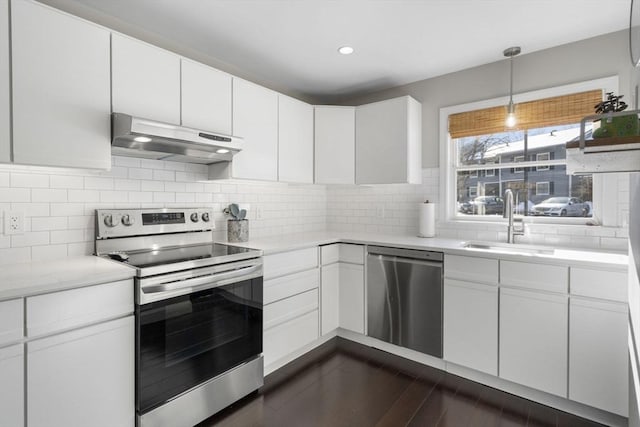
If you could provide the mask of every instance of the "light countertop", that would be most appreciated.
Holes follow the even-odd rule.
[[[128,279],[132,278],[135,274],[135,269],[116,262],[93,256],[78,256],[43,262],[37,262],[19,263],[0,267],[0,300],[4,300],[82,287]]]
[[[572,248],[558,248],[544,247],[554,249],[554,254],[530,254],[497,252],[467,249],[463,246],[469,241],[456,239],[442,238],[424,238],[408,235],[393,235],[370,233],[336,232],[310,232],[276,236],[257,239],[242,243],[228,243],[233,245],[263,250],[265,255],[321,245],[336,243],[349,243],[401,247],[411,249],[440,251],[449,254],[490,258],[539,263],[623,269],[628,267],[628,254],[618,252],[591,250],[583,250]],[[497,245],[505,247],[542,248],[534,245],[508,245],[503,243],[489,242],[481,242],[491,245]]]

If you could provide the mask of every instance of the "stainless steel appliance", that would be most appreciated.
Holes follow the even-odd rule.
[[[243,139],[238,137],[213,133],[208,131],[194,129],[132,116],[120,113],[112,113],[112,152],[117,155],[186,162],[208,164],[231,161],[234,154],[241,152]]]
[[[441,358],[443,351],[443,254],[438,252],[392,248],[388,247],[369,246],[367,260],[367,335],[391,343]]]
[[[212,241],[213,213],[207,209],[127,209],[127,210],[96,210],[96,254],[125,263],[136,269],[135,285],[136,309],[136,409],[138,426],[169,427],[192,426],[263,385],[262,331],[263,327],[262,251],[217,244]]]

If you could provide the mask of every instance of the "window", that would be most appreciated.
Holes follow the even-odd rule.
[[[543,163],[550,160],[551,159],[549,151],[544,153],[537,153],[536,156],[536,161],[539,163]],[[550,169],[550,165],[544,165],[540,166],[536,166],[536,171],[546,171]],[[555,130],[551,132],[550,136],[555,136]]]
[[[508,130],[504,128],[505,104],[504,99],[485,101],[441,109],[441,139],[448,144],[443,151],[445,163],[452,166],[443,171],[446,194],[446,215],[449,220],[480,219],[490,220],[503,214],[503,194],[508,189],[512,190],[516,200],[515,213],[528,216],[550,217],[534,220],[566,222],[572,220],[562,217],[592,217],[593,197],[593,175],[566,175],[566,142],[580,138],[580,118],[593,113],[593,108],[602,98],[603,90],[617,90],[617,77],[613,77],[520,95],[516,108],[520,129]],[[557,197],[580,200],[567,205],[581,207],[575,209],[567,208],[555,213],[541,208],[547,200]],[[581,219],[574,218],[572,223],[580,223]],[[587,123],[587,133],[591,130]]]
[[[538,182],[534,185],[536,185],[536,195],[549,195],[550,193],[550,183],[548,182]]]
[[[515,162],[513,163],[524,162],[525,156],[521,155],[523,156],[514,156],[513,161]],[[513,172],[516,173],[524,173],[524,168],[513,168]]]

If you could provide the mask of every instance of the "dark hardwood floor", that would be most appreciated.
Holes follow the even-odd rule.
[[[198,425],[202,427],[214,426],[233,427],[267,426],[271,427],[336,426],[383,426],[387,427],[410,426],[486,427],[493,426],[546,426],[567,427],[600,426],[598,424],[474,382],[368,347],[344,339],[336,338],[266,377],[264,387]]]

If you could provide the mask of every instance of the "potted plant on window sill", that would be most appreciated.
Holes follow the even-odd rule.
[[[627,109],[627,104],[621,100],[623,95],[617,96],[608,91],[606,100],[600,103],[595,106],[595,113],[605,115],[600,121],[600,127],[593,132],[593,139],[601,138],[624,137],[638,135],[639,125],[637,114],[631,111],[628,115],[612,114],[622,112]]]
[[[246,219],[247,210],[239,208],[238,204],[232,203],[223,212],[232,216],[232,218],[227,221],[227,239],[229,243],[247,242],[249,237],[249,228],[248,219]]]

